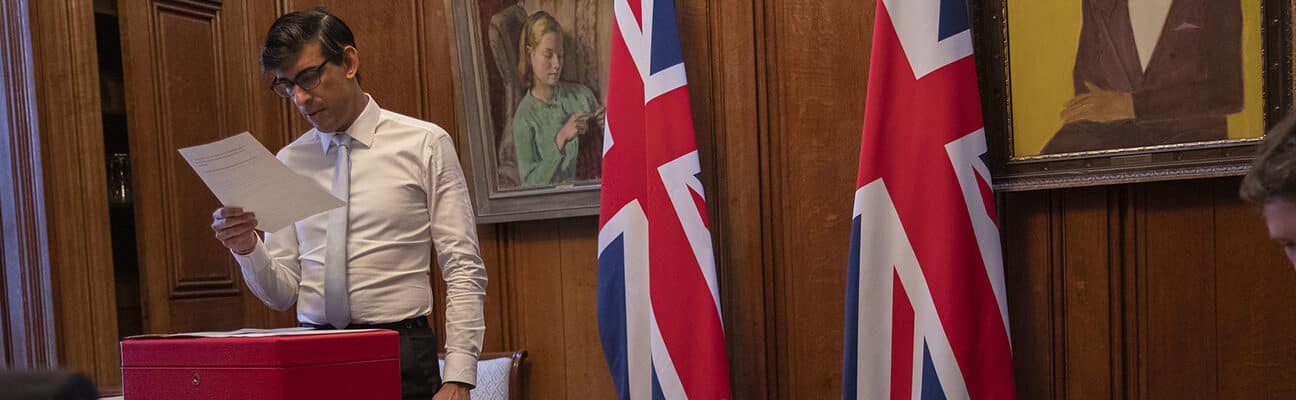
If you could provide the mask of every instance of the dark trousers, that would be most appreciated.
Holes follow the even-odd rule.
[[[385,329],[397,331],[399,335],[400,368],[402,387],[402,399],[407,400],[413,399],[428,400],[432,398],[441,385],[437,351],[437,341],[433,332],[430,328],[425,317],[416,317],[407,320],[382,324],[353,324],[346,327],[348,329]],[[301,323],[301,326],[319,329],[335,329],[331,326]]]

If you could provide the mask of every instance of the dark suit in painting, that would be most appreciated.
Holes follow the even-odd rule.
[[[1041,154],[1050,154],[1227,139],[1227,115],[1241,111],[1243,100],[1240,0],[1173,0],[1164,25],[1145,71],[1141,65],[1131,23],[1128,0],[1082,0],[1083,21],[1073,76],[1076,96],[1087,92],[1086,81],[1102,89],[1132,94],[1135,119],[1107,122],[1079,121],[1065,124],[1043,149]]]

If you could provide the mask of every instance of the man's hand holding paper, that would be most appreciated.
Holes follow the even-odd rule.
[[[271,232],[276,231],[307,217],[342,206],[345,202],[333,196],[329,191],[308,179],[294,172],[277,159],[249,133],[245,132],[238,135],[208,144],[179,149],[181,154],[224,206],[213,214],[213,229],[221,241],[232,250],[250,251],[256,242],[253,228]]]
[[[255,231],[258,222],[254,213],[244,211],[238,207],[223,207],[216,210],[213,214],[213,222],[212,227],[217,239],[221,241],[224,246],[238,254],[245,255],[253,251],[257,242]]]

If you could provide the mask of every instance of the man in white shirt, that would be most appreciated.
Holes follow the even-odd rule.
[[[311,178],[347,201],[349,205],[307,218],[277,232],[266,232],[264,241],[255,234],[255,210],[244,211],[232,205],[214,211],[212,226],[217,238],[235,255],[249,289],[269,306],[282,311],[296,303],[299,323],[321,329],[382,328],[400,331],[402,390],[404,399],[466,399],[476,380],[476,363],[484,333],[483,305],[487,278],[479,253],[474,218],[464,178],[450,136],[437,125],[382,109],[360,88],[359,56],[352,33],[342,21],[321,8],[283,15],[270,28],[261,57],[262,69],[275,76],[271,89],[291,102],[314,127],[277,153],[277,157],[296,172]],[[447,285],[445,386],[438,373],[437,343],[426,321],[433,302],[428,274],[433,249]]]

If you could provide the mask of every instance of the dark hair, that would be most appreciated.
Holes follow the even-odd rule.
[[[1296,199],[1296,113],[1284,118],[1268,132],[1259,150],[1251,169],[1242,182],[1239,193],[1243,199],[1254,204],[1262,204],[1271,198],[1286,197]]]
[[[301,51],[302,47],[311,40],[320,42],[320,50],[326,61],[341,65],[343,57],[343,51],[346,46],[357,47],[352,32],[345,22],[322,7],[315,7],[309,10],[290,12],[278,18],[268,30],[259,61],[264,72],[281,67],[285,59]],[[358,70],[355,78],[359,83],[360,77]]]

